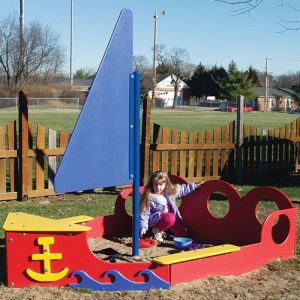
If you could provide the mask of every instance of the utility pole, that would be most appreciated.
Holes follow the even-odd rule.
[[[238,169],[237,176],[238,182],[241,183],[243,178],[243,172],[242,174],[243,168],[243,161],[242,156],[243,158],[243,151],[242,153],[244,134],[243,130],[244,124],[244,114],[243,110],[244,104],[244,96],[240,95],[238,100],[237,107],[237,128],[236,132],[237,136],[236,142],[237,140],[237,171]]]
[[[71,0],[71,17],[70,40],[70,85],[73,86],[73,79],[72,62],[72,58],[73,52],[72,54],[73,46],[73,0]]]
[[[267,109],[269,97],[269,80],[268,75],[269,77],[268,70],[268,58],[266,58],[265,71],[265,91],[264,108],[264,112],[267,113]]]
[[[165,15],[165,11],[156,11],[154,15],[154,39],[153,56],[153,82],[152,99],[152,106],[156,105],[155,104],[155,100],[156,82],[156,54],[157,36],[157,26],[158,16]]]
[[[19,20],[20,24],[19,41],[19,55],[20,63],[20,67],[24,72],[24,0],[20,0],[20,18]]]

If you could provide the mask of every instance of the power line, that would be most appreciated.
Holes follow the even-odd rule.
[[[300,62],[300,60],[292,59],[287,59],[273,58],[268,58],[268,60],[272,61],[276,60],[274,61],[278,61],[293,62]]]

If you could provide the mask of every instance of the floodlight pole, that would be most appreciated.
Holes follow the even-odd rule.
[[[73,46],[73,0],[71,0],[71,16],[70,33],[70,85],[73,86],[73,75],[72,66]]]
[[[158,16],[166,15],[164,10],[162,11],[156,11],[154,15],[154,39],[153,56],[153,82],[152,99],[152,106],[156,105],[155,104],[155,100],[156,82],[156,55],[157,37],[157,26]]]
[[[20,66],[23,70],[24,68],[24,0],[20,0],[20,16],[19,23],[20,21],[19,44],[19,52]]]

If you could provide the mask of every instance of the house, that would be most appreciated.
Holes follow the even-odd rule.
[[[161,74],[157,74],[157,81],[156,88],[155,92],[156,106],[167,107],[172,107],[173,105],[175,90],[174,84],[171,75]],[[180,80],[179,87],[176,98],[177,100],[177,105],[181,105],[185,104],[185,102],[189,100],[190,96],[190,93],[191,89],[189,85],[184,82],[185,81]],[[148,94],[151,99],[152,97],[152,91],[148,91],[150,92]],[[175,74],[172,76],[176,78]]]
[[[255,103],[254,107],[258,110],[260,111],[264,111],[266,106],[266,111],[288,111],[297,108],[297,103],[293,97],[293,91],[289,89],[278,88],[270,87],[268,90],[268,96],[266,101],[265,96],[265,88],[263,87],[253,87],[252,90],[255,95]]]

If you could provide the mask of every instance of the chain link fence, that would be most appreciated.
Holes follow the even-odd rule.
[[[29,111],[37,111],[68,110],[72,110],[76,111],[81,109],[81,105],[79,99],[80,98],[28,98],[28,105]],[[0,112],[18,112],[18,98],[0,98]]]

